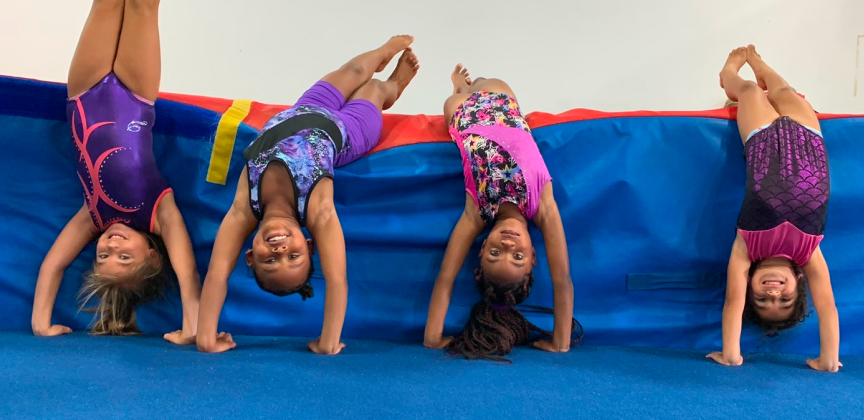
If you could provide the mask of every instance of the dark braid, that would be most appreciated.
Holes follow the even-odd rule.
[[[456,356],[461,355],[468,359],[487,359],[511,363],[509,359],[501,357],[510,353],[515,346],[527,344],[537,339],[552,336],[551,332],[544,330],[529,322],[515,306],[523,302],[529,296],[534,279],[533,273],[529,273],[522,282],[504,285],[493,282],[484,275],[482,269],[478,267],[476,271],[475,285],[483,297],[483,300],[475,304],[462,334],[454,339],[446,349],[450,354]],[[552,309],[530,306],[531,312],[553,313]],[[531,331],[539,333],[538,337],[532,339]],[[581,340],[581,324],[578,335]]]

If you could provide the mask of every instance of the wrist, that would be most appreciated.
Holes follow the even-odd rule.
[[[198,320],[197,318],[197,314],[187,314],[183,316],[182,327],[182,331],[195,332],[197,329]]]
[[[566,328],[553,328],[552,335],[552,339],[553,343],[560,344],[564,345],[565,343],[568,347],[571,342],[572,332],[569,323]]]
[[[569,351],[571,342],[569,339],[562,339],[558,337],[553,337],[552,342],[553,347],[558,350],[561,351]]]
[[[41,332],[45,331],[50,328],[51,324],[50,322],[50,318],[46,320],[45,318],[41,317],[33,317],[31,320],[31,327],[34,332]]]
[[[196,343],[199,349],[206,348],[210,348],[214,346],[217,340],[216,334],[196,334]]]
[[[332,337],[327,337],[321,336],[318,341],[319,347],[323,349],[331,350],[336,348],[340,342],[340,336]]]

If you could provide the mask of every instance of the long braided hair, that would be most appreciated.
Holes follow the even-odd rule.
[[[520,304],[529,296],[534,279],[533,273],[529,273],[521,283],[501,284],[492,281],[484,275],[482,268],[478,267],[475,271],[475,285],[483,297],[472,309],[469,319],[461,335],[448,345],[447,350],[453,356],[462,356],[468,359],[485,359],[511,363],[509,359],[502,357],[510,353],[515,346],[528,344],[538,339],[552,336],[551,332],[542,329],[527,320],[515,306]],[[573,331],[578,335],[574,342],[580,341],[582,336],[582,326],[573,318]],[[543,307],[525,306],[530,312],[543,313],[553,313],[552,309]],[[532,332],[540,333],[532,338]]]

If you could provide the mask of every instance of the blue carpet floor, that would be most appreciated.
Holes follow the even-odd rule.
[[[582,346],[566,354],[550,354],[525,348],[512,353],[513,365],[445,358],[443,352],[427,350],[414,343],[350,340],[342,355],[332,357],[315,356],[305,349],[305,340],[296,338],[236,337],[237,349],[218,355],[198,354],[193,347],[176,347],[156,337],[91,337],[81,332],[58,338],[39,338],[20,332],[0,332],[0,419],[48,418],[52,419],[271,418],[352,418],[445,419],[464,418],[621,419],[848,419],[864,417],[864,356],[845,357],[842,372],[831,375],[810,370],[800,355],[758,354],[747,357],[744,367],[726,368],[705,360],[703,351]]]

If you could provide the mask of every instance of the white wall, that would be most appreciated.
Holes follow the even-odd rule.
[[[376,47],[392,34],[409,33],[416,36],[415,49],[421,61],[421,71],[393,112],[437,114],[450,91],[449,74],[456,62],[464,62],[474,76],[496,76],[510,82],[527,111],[559,112],[578,107],[606,110],[693,110],[720,107],[725,99],[716,76],[730,48],[754,42],[766,60],[809,98],[818,111],[864,113],[864,0],[544,0],[444,1],[380,0],[302,1],[282,0],[162,0],[161,25],[163,52],[163,91],[254,100],[272,103],[291,103],[318,78],[360,52]],[[64,82],[73,50],[90,6],[89,0],[0,0],[0,74]]]

